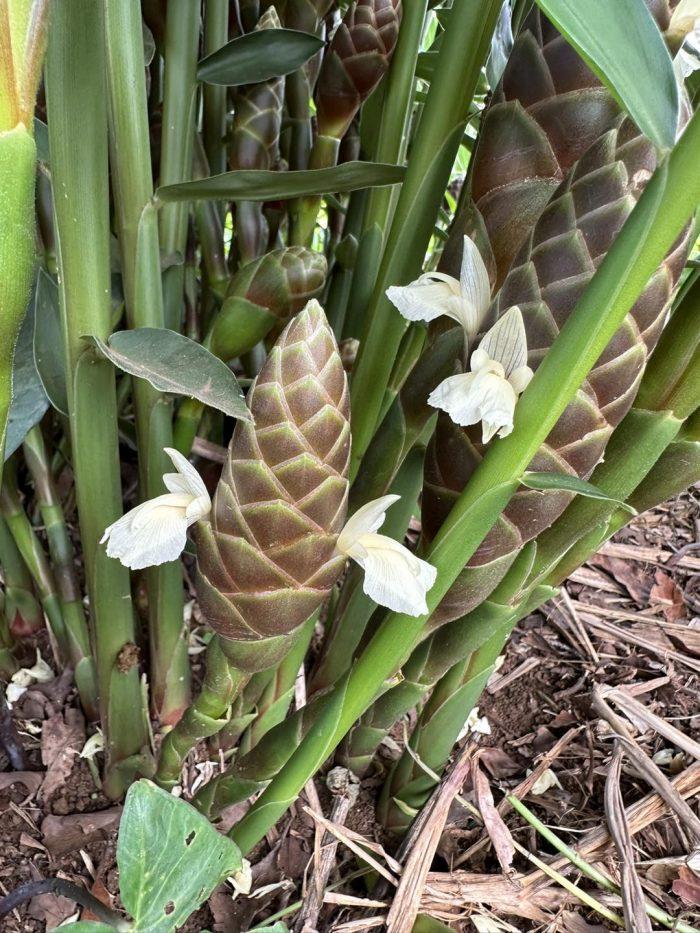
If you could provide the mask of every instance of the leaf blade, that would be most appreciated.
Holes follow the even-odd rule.
[[[330,193],[344,193],[363,188],[382,187],[398,184],[403,181],[405,170],[404,166],[382,163],[351,161],[329,168],[285,172],[256,170],[241,170],[158,188],[156,195],[157,200],[163,203],[179,201],[223,199],[257,201],[285,199],[310,196],[319,196]]]
[[[613,14],[608,0],[536,0],[540,8],[574,47],[627,111],[643,133],[662,149],[670,149],[675,141],[679,115],[680,99],[670,55],[656,24],[643,0],[616,0]]]
[[[238,36],[199,62],[197,70],[198,79],[210,85],[235,86],[258,83],[286,75],[298,69],[323,47],[323,41],[317,36],[301,31],[282,28],[268,28]]]
[[[541,491],[551,490],[572,492],[578,495],[611,503],[635,515],[637,514],[636,510],[625,502],[616,498],[608,496],[603,490],[591,483],[578,477],[567,474],[555,472],[534,472],[526,471],[521,480],[521,484],[530,489]]]
[[[207,405],[238,419],[251,421],[251,416],[240,387],[231,370],[208,350],[185,336],[164,328],[137,328],[132,330],[119,331],[111,335],[108,344],[93,335],[87,337],[99,351],[117,367],[130,374],[145,379],[159,391],[195,398]]]

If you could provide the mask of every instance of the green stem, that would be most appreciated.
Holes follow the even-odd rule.
[[[227,723],[231,705],[248,681],[249,675],[243,674],[226,657],[224,640],[215,635],[209,644],[206,654],[206,668],[204,680],[199,695],[170,732],[166,736],[161,747],[159,763],[155,779],[161,786],[169,788],[178,783],[185,759],[197,742],[217,734]]]
[[[500,0],[455,0],[450,12],[433,78],[412,145],[405,179],[402,185],[371,300],[366,313],[366,322],[352,381],[353,451],[351,478],[355,475],[376,428],[395,358],[406,323],[385,296],[387,286],[407,284],[419,273],[466,124],[470,106],[501,7]]]
[[[34,594],[32,578],[26,565],[5,522],[0,515],[0,567],[5,596],[4,611],[6,620],[12,635],[18,639],[35,634],[44,627],[44,619],[41,608]]]
[[[228,87],[204,83],[202,91],[203,113],[203,137],[206,156],[212,176],[226,171],[226,150],[224,138],[226,134],[226,103]],[[203,56],[207,56],[216,51],[228,42],[229,0],[206,0],[204,11]]]
[[[290,202],[290,241],[291,245],[311,246],[317,218],[322,201],[322,197],[308,197]],[[315,169],[328,168],[336,165],[341,141],[334,137],[318,135],[314,143],[309,160],[309,169]]]
[[[19,666],[13,654],[14,640],[10,631],[5,612],[5,599],[4,595],[0,590],[0,677],[8,681],[17,670]]]
[[[127,315],[129,327],[163,328],[164,320],[157,219],[150,201],[153,194],[146,86],[143,56],[141,9],[139,0],[104,0],[112,170]],[[175,723],[188,704],[190,695],[190,673],[183,619],[183,595],[181,567],[178,560],[146,571],[151,651],[151,694],[155,712],[163,724]],[[172,468],[163,448],[172,446],[172,415],[170,402],[144,379],[133,379],[132,384],[135,408],[139,458],[140,490],[142,500],[155,498],[164,492],[162,476]]]
[[[412,99],[415,81],[415,70],[428,4],[427,0],[417,0],[413,4],[405,4],[397,43],[388,74],[384,82],[384,102],[377,130],[376,147],[371,157],[377,162],[400,163],[404,158],[407,140],[406,131],[412,108]],[[345,327],[342,333],[344,337],[360,338],[364,324],[364,317],[370,303],[380,265],[386,232],[397,195],[395,189],[372,189],[368,192],[362,232],[351,286]]]
[[[437,581],[427,596],[429,615],[417,618],[391,612],[352,669],[336,721],[324,752],[327,756],[381,691],[386,678],[399,668],[420,637],[422,627],[469,560],[510,499],[528,465],[696,209],[700,199],[700,177],[697,172],[697,152],[700,145],[700,115],[695,114],[668,159],[654,175],[602,263],[523,394],[516,409],[513,433],[491,446],[425,555],[437,570]],[[247,852],[287,808],[309,777],[309,765],[317,763],[319,734],[307,738],[232,833],[242,850]],[[456,4],[452,9],[450,23],[462,7]]]
[[[59,597],[65,629],[68,657],[74,669],[75,679],[83,707],[91,720],[98,719],[98,704],[96,674],[82,598],[75,574],[75,556],[60,499],[56,490],[50,463],[41,430],[37,425],[28,433],[23,444],[24,459],[34,482],[37,501],[48,540],[48,548]]]
[[[29,519],[25,513],[17,486],[14,460],[10,460],[5,469],[3,483],[0,492],[0,512],[31,575],[60,654],[64,660],[69,657],[68,639],[60,600],[51,567],[41,544]]]
[[[107,341],[111,330],[107,117],[102,5],[90,0],[54,4],[46,69],[46,88],[60,278],[59,293],[64,339],[71,440],[81,536],[92,619],[102,724],[106,743],[106,771],[103,787],[107,795],[118,798],[136,774],[151,770],[146,710],[141,691],[129,573],[119,562],[108,558],[99,542],[106,527],[122,515],[115,380],[113,365],[97,356],[82,338],[89,333]]]
[[[189,180],[191,176],[195,125],[195,108],[197,84],[196,73],[200,26],[200,0],[170,0],[167,6],[164,58],[164,83],[160,173],[159,184],[163,186]],[[188,206],[187,202],[176,202],[163,205],[160,214],[160,236],[162,253],[173,263],[163,273],[163,292],[166,327],[179,331],[181,326],[184,279],[184,258],[187,230]]]

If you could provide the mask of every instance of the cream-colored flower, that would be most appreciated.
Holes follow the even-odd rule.
[[[696,71],[700,69],[700,18],[695,20],[693,29],[686,36],[674,59],[674,67],[678,80],[681,84],[691,75]]]
[[[455,423],[464,426],[482,422],[482,437],[485,444],[495,435],[505,437],[512,431],[514,411],[517,400],[532,378],[533,372],[527,365],[527,345],[524,325],[520,309],[515,305],[490,329],[472,355],[470,362],[471,372],[452,376],[443,381],[428,397],[429,404],[446,412]]]
[[[700,17],[700,0],[681,0],[673,12],[668,29],[666,34],[671,40],[680,44],[686,35],[694,30],[696,22]]]
[[[430,321],[444,315],[456,320],[463,328],[468,340],[472,339],[478,332],[488,310],[490,299],[490,284],[488,274],[480,253],[473,241],[465,235],[460,280],[444,273],[425,273],[408,286],[393,286],[387,289],[387,297],[408,321]]]
[[[387,508],[399,499],[399,495],[386,495],[370,502],[358,509],[348,521],[339,536],[336,545],[339,552],[356,561],[365,572],[363,590],[375,602],[392,610],[416,617],[428,613],[426,595],[435,582],[437,572],[431,564],[417,557],[404,546],[390,537],[376,533],[385,521]]]
[[[138,505],[106,529],[100,543],[107,543],[106,551],[108,556],[119,559],[123,565],[135,570],[162,564],[177,559],[185,547],[188,526],[208,515],[211,509],[211,500],[203,481],[196,470],[182,454],[172,448],[164,448],[178,472],[163,475],[163,481],[169,492]]]
[[[7,705],[11,708],[24,694],[28,689],[36,683],[47,683],[54,679],[55,675],[53,671],[43,658],[39,650],[37,648],[35,664],[30,668],[22,668],[13,674],[6,689],[6,697]]]

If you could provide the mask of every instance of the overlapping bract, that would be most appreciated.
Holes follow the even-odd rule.
[[[334,35],[323,62],[317,86],[316,99],[319,135],[339,139],[345,134],[362,103],[374,89],[388,69],[398,36],[401,13],[401,0],[357,0],[350,7]]]
[[[602,135],[574,166],[527,239],[491,308],[494,318],[516,303],[521,308],[527,334],[529,365],[535,370],[571,313],[637,200],[657,164],[654,148],[629,121],[618,116],[617,127]],[[687,237],[683,237],[663,263],[531,464],[531,469],[587,477],[602,456],[610,435],[632,404],[647,359],[658,338],[672,294],[687,255]],[[501,577],[524,542],[536,536],[562,512],[571,497],[569,493],[521,490],[515,495],[502,517],[486,538],[467,569],[445,598],[434,620],[441,622],[465,613],[484,598]],[[427,457],[423,509],[424,529],[429,538],[434,535],[480,460],[484,448],[472,429],[461,429],[441,414]]]
[[[350,447],[349,398],[346,378],[333,336],[319,303],[311,302],[288,325],[273,348],[250,393],[250,407],[256,424],[237,423],[215,497],[211,523],[200,523],[197,536],[198,592],[203,616],[224,640],[223,647],[229,658],[243,670],[254,672],[274,665],[287,653],[304,623],[328,593],[343,568],[344,558],[335,551],[336,537],[344,525],[347,503],[347,472]]]

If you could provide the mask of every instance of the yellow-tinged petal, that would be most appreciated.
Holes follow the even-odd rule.
[[[350,557],[354,557],[352,550],[363,535],[376,532],[383,524],[386,518],[386,512],[389,507],[400,499],[400,495],[390,494],[369,502],[357,510],[347,521],[337,540],[336,547],[342,553]]]

